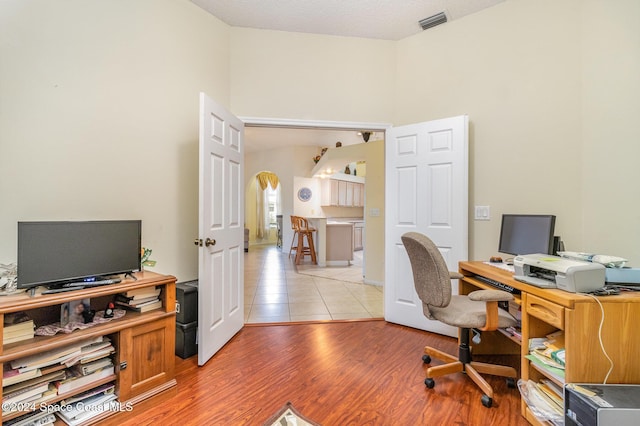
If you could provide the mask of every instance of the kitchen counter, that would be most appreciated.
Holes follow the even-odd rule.
[[[336,266],[349,265],[353,258],[353,230],[354,224],[351,220],[358,221],[361,219],[341,218],[332,218],[308,217],[310,225],[316,229],[315,242],[315,246],[318,266]]]
[[[349,265],[353,258],[353,223],[347,222],[328,222],[326,229],[326,257],[327,265]]]

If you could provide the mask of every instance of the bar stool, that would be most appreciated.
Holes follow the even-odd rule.
[[[290,216],[291,220],[291,227],[293,231],[293,235],[290,247],[289,254],[289,258],[291,255],[292,251],[298,250],[297,249],[297,244],[296,240],[298,233],[298,217],[293,215]]]
[[[295,261],[296,265],[301,263],[305,256],[310,255],[313,263],[317,265],[316,253],[313,240],[313,234],[317,229],[310,227],[306,218],[296,216],[297,222],[298,243],[296,249],[296,254]],[[304,240],[306,238],[307,245],[305,245]]]

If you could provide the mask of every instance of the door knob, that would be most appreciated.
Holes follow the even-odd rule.
[[[198,246],[202,247],[203,243],[202,239],[195,239],[194,242],[195,245]]]
[[[216,244],[216,240],[214,239],[206,238],[205,242],[205,246],[210,247],[208,246],[212,246]]]

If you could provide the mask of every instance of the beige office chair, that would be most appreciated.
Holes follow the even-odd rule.
[[[431,347],[425,347],[423,361],[430,365],[432,357],[442,360],[446,364],[429,367],[426,372],[425,384],[429,389],[435,386],[434,377],[457,372],[465,372],[484,393],[481,400],[484,407],[491,407],[493,400],[493,390],[480,374],[482,373],[507,377],[508,387],[515,387],[516,372],[515,368],[472,361],[469,340],[470,329],[486,331],[516,325],[516,320],[509,314],[498,307],[498,302],[510,300],[514,298],[510,293],[500,290],[479,290],[466,295],[452,295],[451,280],[461,278],[460,274],[449,271],[444,259],[435,244],[425,235],[411,231],[401,237],[408,254],[413,272],[415,288],[422,302],[425,316],[459,328],[460,343],[458,358]]]

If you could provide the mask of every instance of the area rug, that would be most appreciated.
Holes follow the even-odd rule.
[[[320,424],[308,419],[298,412],[293,406],[291,402],[287,402],[278,412],[264,423],[264,426],[321,426]]]

